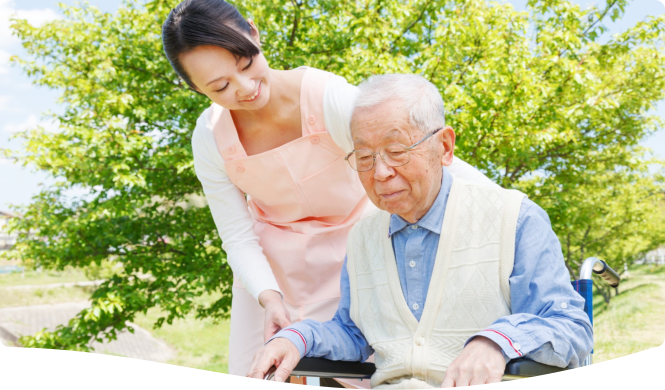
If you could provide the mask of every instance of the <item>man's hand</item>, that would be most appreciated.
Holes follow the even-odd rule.
[[[488,338],[478,336],[468,343],[461,353],[450,365],[447,370],[441,387],[444,388],[465,386],[482,384],[500,382],[505,370],[506,363],[500,347]]]
[[[300,357],[298,349],[292,342],[285,338],[276,338],[259,350],[254,356],[250,370],[246,377],[258,379],[264,379],[266,375],[272,366],[276,367],[275,375],[274,377],[276,382],[285,382],[288,377],[299,361]]]
[[[264,335],[264,344],[278,332],[291,324],[289,313],[281,298],[281,296],[278,292],[271,290],[265,290],[259,294],[259,302],[265,310]]]

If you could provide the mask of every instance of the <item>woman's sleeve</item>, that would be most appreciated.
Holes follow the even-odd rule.
[[[344,152],[348,153],[353,150],[353,142],[351,137],[350,124],[354,101],[359,91],[357,87],[348,83],[344,77],[333,75],[327,83],[324,92],[323,98],[324,122],[327,130],[333,140]]]
[[[222,242],[222,247],[227,255],[227,261],[234,273],[240,280],[245,289],[257,300],[260,293],[265,290],[274,290],[281,293],[271,268],[259,244],[259,239],[253,228],[253,221],[249,213],[245,197],[241,190],[232,183],[220,161],[215,161],[213,153],[218,153],[212,134],[207,132],[211,132],[207,110],[200,117],[192,137],[192,144],[195,172],[202,185],[212,215]]]
[[[475,183],[488,185],[495,186],[499,186],[476,168],[457,157],[454,157],[452,163],[447,168],[450,173],[455,177],[457,177],[467,181],[475,182]]]
[[[353,150],[353,142],[350,129],[350,122],[354,103],[359,91],[358,87],[348,83],[344,77],[333,75],[326,85],[324,92],[323,102],[324,110],[324,120],[327,130],[337,145],[347,153]],[[497,185],[476,168],[457,157],[454,157],[452,164],[447,168],[454,176],[469,181],[489,185]]]

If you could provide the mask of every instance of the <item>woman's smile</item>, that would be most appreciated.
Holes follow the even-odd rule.
[[[259,85],[257,89],[250,97],[246,99],[240,100],[240,102],[252,102],[256,100],[260,96],[261,90],[261,82],[259,82]]]

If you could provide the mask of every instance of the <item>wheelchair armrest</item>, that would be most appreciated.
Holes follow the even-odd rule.
[[[524,358],[520,358],[509,361],[504,372],[504,380],[516,379],[521,378],[544,375],[566,370],[565,368],[547,365]]]
[[[370,379],[376,369],[374,363],[366,363],[342,361],[334,361],[322,358],[306,358],[302,358],[291,374],[295,376],[308,376],[324,378]]]
[[[339,378],[362,379],[370,378],[376,369],[374,363],[362,363],[356,362],[336,361],[320,358],[302,358],[291,374],[297,376],[308,376],[324,378]],[[507,364],[504,374],[504,379],[507,380],[543,375],[557,372],[565,370],[564,368],[550,366],[523,358],[512,360]]]

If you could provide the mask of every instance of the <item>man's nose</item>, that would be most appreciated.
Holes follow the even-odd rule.
[[[386,164],[383,160],[380,155],[377,155],[375,161],[375,168],[374,179],[380,181],[384,181],[391,177],[395,175],[395,171],[394,168]]]

